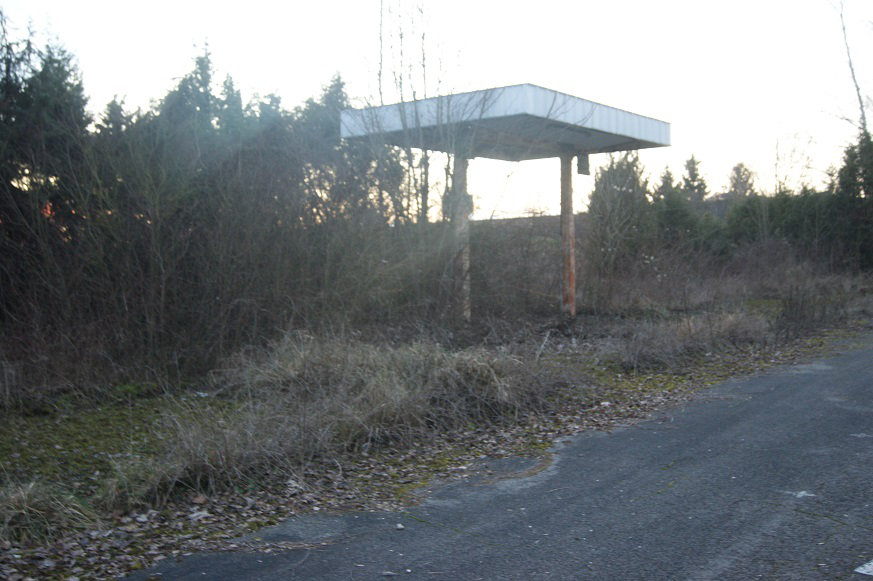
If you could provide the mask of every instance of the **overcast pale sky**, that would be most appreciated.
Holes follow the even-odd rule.
[[[131,110],[162,97],[191,66],[208,43],[219,81],[229,73],[245,95],[277,93],[289,109],[312,97],[338,72],[345,80],[350,98],[359,103],[377,101],[381,11],[383,76],[386,102],[397,98],[395,78],[402,70],[406,87],[415,86],[419,96],[523,83],[536,84],[672,123],[672,147],[640,152],[651,181],[656,181],[667,164],[678,177],[687,158],[695,154],[713,192],[725,188],[731,167],[741,161],[754,171],[763,190],[772,189],[777,178],[796,188],[802,181],[818,187],[824,180],[827,168],[840,162],[842,150],[857,135],[858,104],[848,69],[837,0],[735,0],[731,2],[695,0],[543,0],[521,3],[467,0],[321,0],[317,2],[154,0],[148,3],[92,0],[7,0],[1,4],[15,35],[31,24],[40,39],[59,42],[76,56],[93,111],[98,112],[117,94]],[[469,188],[476,198],[478,217],[511,215],[533,210],[556,212],[559,205],[559,175],[557,159],[514,163],[477,159],[470,164]],[[873,94],[873,1],[843,0],[848,35],[858,79],[865,96]],[[575,176],[576,208],[583,209],[593,185],[593,177]],[[592,156],[593,167],[606,156]]]

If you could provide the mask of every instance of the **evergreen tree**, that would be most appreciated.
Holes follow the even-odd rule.
[[[7,34],[5,20],[0,12],[0,59],[3,69],[0,75],[0,321],[11,312],[5,307],[17,296],[25,296],[34,305],[60,301],[59,308],[69,308],[70,302],[63,278],[65,260],[79,234],[84,213],[81,203],[86,197],[78,178],[84,159],[90,119],[85,109],[87,102],[80,78],[70,55],[61,48],[50,45],[41,50],[35,49],[31,39],[13,40]],[[39,288],[33,284],[37,279],[44,282]]]
[[[707,185],[699,170],[699,163],[693,155],[690,159],[685,162],[685,173],[682,179],[681,190],[686,200],[690,202],[692,206],[698,209],[700,208],[704,199],[709,194]]]
[[[589,214],[591,220],[590,237],[591,248],[598,260],[600,267],[609,273],[623,261],[635,259],[651,240],[652,226],[651,207],[648,200],[648,184],[643,174],[643,167],[636,152],[628,152],[618,156],[610,155],[608,166],[599,168],[596,173],[594,189],[590,197]]]
[[[681,193],[678,184],[675,183],[675,179],[668,166],[664,170],[660,178],[660,182],[653,192],[652,196],[654,201],[662,200],[667,197],[678,195]]]
[[[414,193],[403,191],[403,168],[397,151],[387,147],[374,147],[360,140],[343,142],[340,137],[340,112],[349,105],[343,82],[340,77],[334,77],[318,99],[309,99],[304,106],[295,110],[294,131],[297,153],[307,171],[303,186],[318,195],[311,196],[313,211],[320,221],[342,220],[371,221],[402,223],[413,221],[415,217],[409,202]]]
[[[654,204],[658,235],[660,239],[668,245],[674,246],[690,242],[695,238],[698,227],[698,221],[688,201],[679,186],[674,183],[673,176],[669,169],[665,168],[661,181],[654,193]]]
[[[834,199],[835,210],[839,223],[838,236],[848,259],[855,267],[868,268],[873,266],[873,140],[867,130],[862,130],[857,143],[848,147],[845,152],[842,166],[837,173],[836,188]]]
[[[754,182],[754,175],[743,163],[739,163],[732,168],[729,178],[728,197],[733,201],[741,200],[757,194]]]

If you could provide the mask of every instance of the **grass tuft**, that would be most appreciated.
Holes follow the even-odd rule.
[[[0,539],[22,544],[49,543],[73,529],[86,529],[95,525],[98,519],[93,511],[71,494],[35,481],[26,483],[6,482],[0,488]]]

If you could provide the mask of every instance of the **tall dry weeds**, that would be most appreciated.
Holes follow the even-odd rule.
[[[158,503],[180,487],[201,490],[216,490],[269,473],[298,474],[308,463],[357,450],[406,441],[412,438],[476,422],[483,423],[507,421],[520,412],[538,408],[545,396],[538,381],[518,359],[499,351],[476,348],[453,351],[433,342],[419,341],[400,346],[374,345],[346,338],[321,339],[301,333],[291,333],[261,355],[240,357],[228,368],[214,375],[216,393],[208,398],[180,401],[175,411],[166,414],[156,429],[166,443],[163,455],[146,465],[141,461],[120,466],[114,483],[104,494],[105,503],[127,505],[146,500]]]
[[[96,514],[83,503],[72,495],[59,489],[36,482],[5,482],[0,488],[0,539],[22,544],[47,543],[72,530],[92,527],[98,520]]]
[[[633,370],[667,369],[675,371],[694,362],[695,357],[705,353],[767,347],[840,322],[845,319],[863,297],[859,291],[866,284],[862,276],[826,271],[805,259],[787,244],[771,242],[739,251],[729,262],[717,262],[702,256],[668,252],[654,254],[616,275],[613,292],[608,301],[596,294],[586,296],[584,287],[580,302],[585,310],[598,314],[597,340],[591,341],[593,354],[599,360]]]

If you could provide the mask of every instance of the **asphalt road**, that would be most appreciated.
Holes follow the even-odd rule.
[[[681,409],[668,410],[654,419],[607,433],[587,433],[557,442],[550,462],[536,466],[536,461],[520,459],[492,463],[491,469],[508,477],[463,481],[438,489],[426,501],[403,512],[303,516],[257,534],[269,541],[327,541],[317,549],[271,553],[196,554],[137,575],[176,579],[377,579],[396,575],[416,579],[871,579],[857,571],[873,561],[873,337],[866,337],[837,355],[808,364],[783,367],[752,378],[730,381],[705,392]]]

